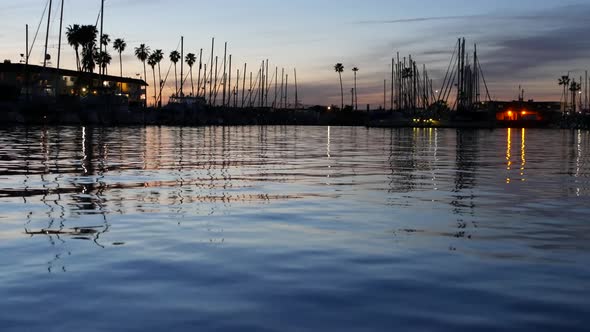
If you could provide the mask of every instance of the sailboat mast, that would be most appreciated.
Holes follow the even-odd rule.
[[[294,68],[294,72],[295,88],[295,109],[299,108],[298,107],[299,100],[298,97],[298,92],[297,77],[297,73],[296,68]]]
[[[184,74],[183,68],[184,70],[184,38],[185,37],[181,36],[181,55],[180,59],[181,65],[181,75],[180,96],[182,97],[184,96],[183,91],[184,79],[183,72]]]
[[[100,33],[100,41],[99,39],[100,51],[99,56],[102,57],[103,49],[103,36],[104,16],[104,0],[101,0],[101,14]],[[103,73],[103,66],[102,61],[99,70],[100,75],[104,74]]]
[[[224,50],[223,69],[223,89],[222,102],[222,106],[225,106],[226,97],[227,87],[227,75],[226,77],[227,69],[227,42],[225,42],[224,46]]]
[[[584,104],[585,106],[585,110],[588,110],[589,107],[588,102],[588,72],[586,69],[585,74],[585,100]]]
[[[246,83],[247,67],[247,63],[245,63],[244,66],[243,76],[242,93],[241,107],[244,108],[245,100],[245,87]]]
[[[394,78],[395,62],[394,58],[392,58],[391,67],[391,85],[390,106],[390,110],[393,111],[394,109],[394,88],[395,82]]]
[[[48,40],[50,25],[51,12],[52,4],[52,0],[49,1],[49,6],[47,24],[47,28],[45,41],[44,54],[44,58],[43,67],[45,68],[47,64],[47,59]]]
[[[278,86],[278,66],[276,66],[275,69],[275,88],[274,95],[273,108],[276,109],[277,107]]]
[[[62,0],[61,3],[59,32],[58,41],[58,48],[57,65],[56,86],[56,91],[55,89],[56,96],[58,96],[60,92],[60,86],[61,80],[60,73],[60,69],[61,47],[62,34],[63,22],[63,14],[64,0]]]
[[[288,74],[286,74],[285,77],[285,108],[288,109],[289,107],[288,89]]]
[[[282,68],[281,82],[280,93],[279,108],[282,109],[283,109],[284,90],[284,80],[285,76],[284,72],[284,68]]]
[[[203,50],[201,47],[199,55],[199,68],[197,84],[197,91],[198,89],[196,96],[200,96],[201,94],[201,79],[202,61],[202,54]]]
[[[230,53],[229,58],[229,62],[228,79],[227,77],[228,84],[227,84],[229,89],[228,92],[228,99],[226,103],[224,100],[225,104],[225,105],[230,106],[231,104],[231,100],[233,92],[231,85],[232,85],[232,75],[231,77],[232,71],[232,56]]]
[[[269,79],[269,61],[270,60],[266,59],[266,74],[265,93],[265,101],[264,106],[267,107],[268,107],[268,97],[270,86]]]
[[[237,101],[239,89],[240,75],[240,71],[241,70],[237,69],[237,75],[235,88],[234,92],[234,96],[233,107],[236,108],[237,108]]]
[[[213,72],[214,56],[214,52],[215,38],[212,38],[212,43],[210,61],[210,70],[209,81],[210,85],[209,92],[209,104],[211,105],[212,100],[213,96]]]
[[[62,32],[63,24],[63,14],[64,0],[62,0],[61,3],[60,23],[59,29],[58,46],[57,68],[59,74],[60,65],[61,49]]]
[[[29,61],[29,27],[27,23],[26,25],[26,33],[25,31],[26,37],[26,41],[25,64],[28,65]]]

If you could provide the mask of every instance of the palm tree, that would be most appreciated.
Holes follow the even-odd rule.
[[[140,46],[135,48],[135,56],[143,63],[144,69],[144,79],[146,79],[147,81],[147,77],[146,62],[150,54],[150,48],[144,44],[140,44]]]
[[[158,76],[159,82],[158,87],[159,85],[159,90],[158,101],[161,101],[162,97],[163,82],[161,78],[161,68],[160,64],[164,57],[164,52],[160,49],[156,49],[153,54],[156,62],[158,66]]]
[[[355,102],[353,106],[355,110],[358,110],[358,103],[357,84],[357,72],[359,71],[359,67],[355,67],[351,70],[354,72],[354,96]]]
[[[80,43],[80,25],[76,24],[67,27],[66,31],[66,35],[68,42],[68,44],[74,48],[75,49],[76,57],[76,62],[77,70],[79,71],[81,70],[80,61],[79,51]]]
[[[81,66],[82,70],[88,72],[93,73],[95,66],[95,62],[94,58],[95,54],[97,36],[98,32],[95,26],[91,25],[84,25],[79,27],[78,36],[79,45],[82,46],[82,53]]]
[[[101,73],[106,74],[107,72],[107,67],[110,63],[112,59],[111,55],[105,51],[100,52],[100,51],[95,50],[94,58],[97,66],[98,66]]]
[[[144,71],[144,80],[148,80],[147,79],[146,60],[148,59],[150,52],[150,48],[144,44],[140,44],[140,46],[135,48],[135,56],[143,63]],[[144,106],[147,106],[147,94],[146,97],[146,101]]]
[[[194,92],[193,73],[192,68],[193,66],[196,62],[196,55],[192,53],[188,53],[185,58],[185,62],[186,62],[190,69],[191,89],[191,95],[194,96]]]
[[[156,54],[154,53],[152,53],[149,57],[147,61],[148,65],[152,67],[154,83],[154,107],[157,103],[157,87],[156,82],[155,67],[158,63]]]
[[[342,74],[343,70],[344,72],[344,67],[342,63],[337,63],[334,67],[335,71],[339,74],[341,90],[341,110],[345,109],[344,108],[344,95],[343,91]]]
[[[106,50],[106,48],[111,41],[110,36],[107,34],[103,34],[101,38],[101,44],[106,47],[105,48]]]
[[[173,62],[174,63],[175,71],[175,86],[176,84],[175,96],[178,92],[178,88],[177,69],[177,64],[181,57],[179,52],[175,50],[171,52],[169,57],[172,63]]]
[[[125,51],[125,50],[127,46],[126,42],[122,39],[120,38],[118,38],[114,41],[113,46],[114,50],[116,50],[117,51],[119,55],[120,65],[120,76],[122,79],[122,52]]]
[[[569,74],[567,75],[565,75],[558,79],[558,84],[561,86],[563,86],[563,96],[564,100],[563,109],[562,111],[565,112],[565,110],[567,107],[567,99],[568,101],[567,91],[566,93],[568,86],[569,88],[570,81]]]

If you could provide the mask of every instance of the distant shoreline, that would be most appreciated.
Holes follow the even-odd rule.
[[[213,125],[230,126],[271,125],[330,126],[361,126],[379,128],[462,128],[487,129],[513,127],[534,128],[557,128],[590,129],[590,115],[578,115],[554,121],[499,121],[488,114],[477,118],[451,117],[430,119],[414,118],[399,112],[378,111],[325,111],[309,109],[301,110],[277,110],[266,108],[239,109],[215,107],[196,110],[182,109],[145,109],[127,110],[105,109],[85,109],[73,108],[68,110],[50,107],[46,105],[19,109],[12,105],[0,104],[0,126],[103,126],[107,127],[164,125],[177,126],[209,126]]]

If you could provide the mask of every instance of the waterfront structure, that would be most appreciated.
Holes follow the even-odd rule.
[[[560,102],[539,102],[531,100],[526,101],[522,100],[517,100],[515,101],[495,101],[487,103],[487,108],[495,112],[496,120],[502,122],[526,121],[531,123],[538,122],[557,122],[562,116]]]
[[[84,72],[31,65],[17,63],[0,63],[0,100],[7,101],[13,101],[26,100],[38,97],[51,98],[67,97],[72,98],[83,98],[88,96],[110,94],[126,97],[131,105],[142,105],[146,97],[146,89],[148,85],[144,80]]]

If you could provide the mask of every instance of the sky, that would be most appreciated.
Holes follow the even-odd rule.
[[[517,98],[520,84],[524,88],[526,99],[545,100],[559,100],[562,90],[557,84],[557,77],[570,72],[572,77],[583,76],[586,69],[590,70],[590,37],[590,5],[589,1],[551,0],[446,0],[421,0],[409,1],[387,0],[297,0],[236,0],[214,1],[186,0],[105,0],[104,32],[113,38],[124,38],[129,46],[123,55],[123,75],[130,77],[143,76],[142,64],[133,56],[133,49],[143,42],[153,49],[163,49],[166,54],[178,48],[181,35],[185,40],[185,53],[198,53],[203,48],[203,61],[209,61],[212,36],[216,39],[216,55],[223,57],[223,43],[228,41],[228,53],[233,55],[234,77],[237,63],[242,70],[245,61],[256,74],[261,61],[269,58],[270,68],[285,68],[293,83],[293,70],[297,70],[299,98],[306,105],[340,103],[340,87],[334,63],[343,63],[345,68],[343,75],[344,87],[348,95],[353,85],[352,67],[358,67],[358,104],[370,104],[376,108],[383,100],[383,80],[390,78],[391,59],[398,51],[402,56],[411,54],[418,63],[426,65],[436,88],[441,85],[457,39],[465,36],[470,51],[476,43],[481,64],[493,99],[510,100]],[[25,24],[29,24],[32,40],[48,0],[0,0],[0,61],[7,59],[17,63],[25,48]],[[64,28],[72,24],[95,24],[100,10],[100,0],[64,0]],[[59,29],[59,0],[54,0],[48,51],[56,60]],[[31,63],[42,63],[46,25],[42,23],[31,56]],[[62,62],[66,68],[75,69],[74,52],[63,38]],[[113,59],[109,73],[118,75],[119,61],[111,48]],[[164,94],[173,92],[173,83],[170,79]],[[168,70],[169,61],[162,62],[164,72]]]

